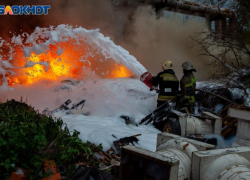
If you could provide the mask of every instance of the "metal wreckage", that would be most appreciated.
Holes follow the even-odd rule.
[[[112,136],[116,139],[113,143],[113,149],[107,152],[95,152],[95,159],[100,162],[104,159],[109,164],[105,166],[100,170],[105,170],[112,169],[111,175],[115,171],[116,176],[108,176],[99,172],[95,169],[87,168],[81,165],[76,174],[77,179],[88,179],[92,175],[98,172],[99,175],[97,179],[110,179],[131,180],[209,180],[219,179],[222,180],[226,179],[233,180],[243,178],[247,179],[250,175],[250,143],[249,138],[250,112],[250,108],[242,105],[242,99],[235,99],[232,93],[227,88],[211,88],[205,87],[201,89],[197,89],[196,95],[197,99],[196,107],[200,115],[190,114],[185,108],[183,112],[178,111],[178,102],[181,97],[180,95],[168,102],[167,102],[142,119],[136,126],[152,124],[163,133],[158,134],[156,152],[152,152],[137,147],[138,139],[139,134],[129,137],[124,137],[120,139],[113,135]],[[50,115],[59,111],[64,111],[67,115],[77,108],[83,108],[85,101],[84,99],[78,103],[68,107],[72,101],[68,100],[58,108],[52,111],[46,109],[43,113]],[[229,138],[237,134],[237,139],[233,146],[227,148],[219,149],[218,137]],[[126,124],[133,124],[129,116],[120,116],[125,120]],[[220,104],[220,111],[216,110],[217,104]],[[144,80],[140,79],[146,84]]]
[[[181,95],[177,95],[177,97],[167,102],[141,120],[137,125],[146,125],[151,123],[163,133],[158,134],[157,141],[156,152],[151,152],[131,145],[121,148],[120,180],[134,180],[138,179],[145,180],[213,180],[217,179],[224,180],[249,179],[250,173],[250,136],[249,132],[250,118],[250,108],[244,105],[242,97],[238,98],[226,88],[217,88],[205,87],[201,89],[196,89],[196,94],[197,100],[196,107],[199,115],[190,114],[186,108],[180,112],[178,108],[178,103],[181,99]],[[225,139],[237,135],[236,142],[232,145],[220,148],[218,140],[222,135]],[[141,76],[141,81],[152,88],[149,80],[151,75],[146,73],[146,77]],[[219,104],[221,108],[216,108]],[[135,141],[133,137],[130,141]]]

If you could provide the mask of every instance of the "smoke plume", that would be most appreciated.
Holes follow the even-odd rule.
[[[28,0],[17,0],[10,2],[5,0],[0,3],[4,5],[52,5],[48,15],[12,15],[0,16],[1,23],[0,26],[1,37],[5,38],[12,37],[12,33],[18,34],[24,32],[32,32],[37,27],[47,27],[51,25],[66,24],[74,26],[80,26],[89,29],[99,28],[104,35],[110,36],[113,41],[126,49],[140,61],[146,68],[150,72],[155,76],[161,69],[161,62],[165,60],[169,60],[173,61],[174,67],[178,77],[180,78],[182,74],[181,64],[186,61],[192,62],[197,70],[196,76],[198,80],[204,80],[208,75],[209,70],[203,69],[209,61],[205,58],[196,56],[201,53],[198,47],[191,48],[194,42],[188,37],[204,26],[204,24],[196,19],[184,22],[178,17],[157,18],[154,9],[150,7],[141,6],[136,8],[124,9],[119,13],[112,0],[55,0],[51,1],[47,0],[40,0],[36,1]],[[123,32],[120,31],[122,27]]]
[[[198,21],[196,17],[192,20],[188,20],[184,22],[177,16],[170,16],[166,18],[161,18],[157,19],[156,15],[151,7],[139,7],[133,16],[134,18],[130,25],[131,26],[128,31],[125,40],[122,44],[125,48],[141,62],[151,73],[156,74],[161,70],[161,61],[171,60],[173,63],[173,68],[176,72],[179,79],[182,75],[182,70],[181,66],[183,62],[187,61],[192,62],[197,71],[196,75],[198,80],[203,80],[208,77],[208,69],[204,70],[208,61],[207,57],[201,56],[197,57],[197,55],[201,54],[199,46],[193,46],[193,42],[190,37],[192,35],[203,28],[205,27],[204,22]]]

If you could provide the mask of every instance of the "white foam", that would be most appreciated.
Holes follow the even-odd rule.
[[[55,117],[61,117],[68,126],[71,131],[75,129],[80,132],[80,137],[84,142],[91,141],[97,145],[102,143],[104,147],[104,150],[108,150],[116,139],[112,138],[112,133],[118,138],[139,134],[143,135],[138,137],[139,141],[139,146],[148,150],[155,151],[157,138],[157,134],[161,133],[151,125],[143,125],[137,127],[133,125],[126,125],[125,120],[119,117],[123,115],[128,116],[136,122],[140,121],[144,117],[156,108],[157,93],[149,91],[149,88],[137,79],[128,78],[106,79],[101,79],[94,75],[90,74],[86,80],[75,83],[76,85],[46,82],[40,82],[29,87],[20,85],[15,87],[14,91],[7,91],[1,94],[0,95],[0,100],[13,99],[20,100],[22,95],[22,99],[33,106],[41,112],[45,109],[53,110],[63,104],[67,99],[71,99],[73,104],[85,99],[86,103],[82,109],[75,110],[73,115],[66,115],[63,113],[57,113]],[[63,88],[59,88],[60,85]],[[87,117],[86,114],[90,114]]]

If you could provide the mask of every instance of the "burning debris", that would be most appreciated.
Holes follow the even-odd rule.
[[[15,84],[30,85],[42,80],[56,81],[66,77],[77,78],[82,77],[86,75],[86,69],[91,69],[92,72],[103,78],[130,77],[134,74],[139,74],[146,69],[132,56],[125,50],[115,45],[110,39],[105,37],[96,30],[89,31],[82,28],[73,28],[65,25],[61,25],[57,27],[43,28],[38,28],[30,35],[26,34],[12,37],[12,43],[9,43],[2,39],[1,42],[2,46],[6,46],[6,51],[1,52],[1,65],[0,69],[1,75],[0,80],[1,78],[0,84],[6,83],[10,86],[14,86]],[[124,61],[125,59],[131,61]]]

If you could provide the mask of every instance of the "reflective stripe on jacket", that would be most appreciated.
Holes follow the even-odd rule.
[[[184,75],[181,80],[180,82],[181,90],[183,94],[183,100],[184,104],[191,105],[195,103],[195,92],[196,84],[196,80],[192,72],[191,72],[184,74]]]
[[[179,88],[179,81],[176,76],[173,70],[171,69],[167,69],[169,70],[164,70],[164,71],[159,73],[156,77],[153,77],[151,81],[154,86],[159,86],[159,90],[158,101],[167,101],[172,99],[176,97],[177,92]]]

